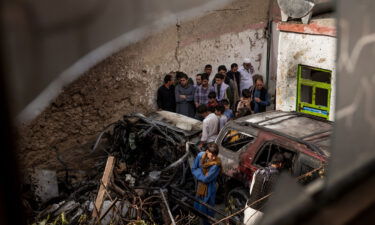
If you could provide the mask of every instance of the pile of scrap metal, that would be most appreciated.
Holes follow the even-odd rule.
[[[189,160],[196,150],[194,145],[188,144],[197,141],[201,132],[202,122],[176,114],[162,111],[148,117],[138,114],[124,116],[124,119],[110,125],[101,133],[93,146],[92,151],[100,151],[98,145],[109,155],[106,162],[102,162],[101,167],[97,168],[97,177],[83,181],[72,192],[49,201],[49,205],[41,209],[35,217],[36,224],[194,224],[199,218],[189,210],[193,202],[187,203],[187,196],[193,196],[195,183],[190,171]]]

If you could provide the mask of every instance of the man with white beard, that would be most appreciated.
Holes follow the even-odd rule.
[[[238,71],[240,74],[240,93],[242,93],[242,90],[250,88],[253,84],[253,80],[252,75],[254,73],[254,69],[249,58],[245,58],[243,62],[243,64]]]

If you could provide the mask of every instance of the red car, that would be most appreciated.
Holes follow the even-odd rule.
[[[330,139],[333,123],[329,121],[316,117],[300,113],[292,112],[270,111],[268,112],[256,114],[230,121],[226,125],[221,131],[216,141],[220,148],[220,157],[222,161],[223,171],[224,176],[220,186],[224,187],[224,191],[228,206],[234,210],[239,208],[243,208],[246,202],[249,192],[248,188],[251,182],[253,173],[258,169],[267,166],[275,152],[279,152],[283,153],[286,159],[284,169],[289,172],[293,177],[298,177],[311,171],[315,172],[299,181],[302,183],[307,183],[317,177],[322,172],[329,156]]]

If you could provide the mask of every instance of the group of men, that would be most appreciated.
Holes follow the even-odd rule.
[[[270,105],[270,100],[261,75],[254,74],[254,70],[249,59],[244,59],[243,64],[240,69],[236,63],[232,63],[230,71],[223,65],[219,66],[214,77],[210,77],[212,73],[212,65],[206,65],[203,73],[197,74],[195,78],[195,82],[184,73],[180,72],[167,74],[164,79],[164,84],[158,89],[157,98],[157,102],[159,109],[175,112],[203,121],[202,136],[197,146],[205,150],[198,154],[192,167],[192,172],[197,181],[197,198],[214,207],[217,188],[216,179],[221,170],[221,162],[218,156],[219,152],[219,148],[214,142],[219,132],[228,120],[248,115],[254,113],[265,112],[268,105]],[[214,212],[196,201],[195,207],[200,211],[212,217]],[[203,220],[203,224],[209,224],[207,220]]]
[[[211,77],[212,71],[212,66],[207,64],[204,68],[204,72],[196,75],[195,82],[184,73],[180,72],[167,74],[164,79],[164,84],[158,89],[157,96],[157,104],[160,109],[178,113],[190,117],[198,119],[203,121],[203,125],[202,136],[200,146],[204,145],[215,140],[216,136],[228,120],[238,117],[266,111],[266,107],[270,104],[268,93],[264,85],[263,77],[257,74],[253,75],[254,71],[250,59],[245,58],[240,69],[236,63],[232,64],[229,72],[225,65],[218,66],[217,72],[213,78]]]

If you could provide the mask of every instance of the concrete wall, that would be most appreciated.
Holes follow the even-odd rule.
[[[246,30],[239,32],[233,32],[217,36],[216,38],[190,42],[189,40],[181,43],[181,49],[178,58],[181,65],[180,70],[185,72],[190,76],[194,78],[197,73],[203,72],[203,68],[206,63],[213,65],[213,71],[210,77],[211,80],[217,72],[218,65],[225,65],[229,71],[231,63],[236,63],[241,66],[244,58],[250,58],[254,67],[255,73],[262,74],[265,79],[266,71],[267,49],[267,40],[265,34],[265,29],[266,23],[253,24]]]
[[[250,57],[253,61],[255,70],[265,75],[266,67],[266,40],[264,34],[264,29],[267,24],[269,1],[259,0],[238,0],[220,9],[209,11],[203,16],[171,26],[159,32],[128,46],[97,64],[65,88],[53,102],[33,120],[20,126],[19,133],[20,160],[24,168],[33,167],[56,169],[61,168],[61,164],[57,161],[57,151],[66,162],[74,162],[80,159],[81,153],[77,151],[84,146],[89,146],[103,128],[107,125],[120,119],[126,114],[135,112],[148,113],[155,109],[155,97],[157,88],[161,85],[165,74],[171,71],[182,70],[192,77],[198,72],[202,72],[205,64],[212,64],[215,72],[219,64],[224,64],[228,67],[235,62],[241,65],[243,57]],[[78,167],[80,163],[70,163],[71,168]],[[89,152],[88,148],[81,152]]]
[[[185,39],[181,41],[177,48],[172,51],[168,52],[163,56],[164,60],[157,64],[146,64],[144,69],[148,74],[161,76],[149,83],[150,76],[143,76],[139,77],[139,72],[130,70],[125,74],[119,73],[116,79],[125,80],[140,80],[147,85],[144,95],[137,96],[142,105],[152,110],[156,109],[156,97],[155,93],[157,89],[162,83],[162,79],[163,75],[169,72],[178,70],[187,73],[195,82],[195,74],[202,73],[205,65],[210,63],[214,68],[209,80],[213,79],[219,65],[225,65],[229,70],[232,63],[236,63],[240,66],[245,58],[250,58],[254,67],[255,73],[262,74],[265,79],[266,69],[267,45],[267,40],[265,36],[265,29],[266,23],[253,24],[245,30],[240,32],[232,32],[224,34],[219,34],[215,37],[204,37],[198,40]],[[136,106],[133,110],[136,111]]]
[[[277,28],[277,22],[272,22],[272,31],[271,42],[270,55],[269,72],[268,87],[268,91],[272,98],[272,101],[276,98],[276,89],[277,75],[278,57],[278,53],[279,35],[280,31]],[[273,110],[275,106],[273,101],[271,107]]]
[[[297,68],[298,64],[302,64],[329,70],[332,70],[332,84],[330,114],[329,119],[333,120],[335,105],[336,67],[336,37],[307,34],[286,32],[280,32],[279,38],[278,55],[277,80],[276,89],[276,109],[286,111],[296,111],[297,83]]]
[[[22,111],[19,119],[23,121],[26,119],[31,120],[57,96],[62,86],[69,84],[74,78],[79,76],[95,64],[114,53],[128,45],[148,36],[153,32],[158,32],[176,23],[177,20],[190,19],[204,15],[209,11],[214,10],[227,4],[232,0],[192,0],[186,1],[164,0],[151,1],[147,0],[113,0],[109,1],[95,0],[48,0],[19,1],[6,1],[1,9],[0,17],[3,21],[4,35],[0,42],[3,46],[9,68],[7,77],[9,81],[9,90],[14,100],[11,106],[17,114]],[[58,85],[54,84],[47,94],[45,90],[57,79],[63,80],[64,84]],[[36,100],[42,93],[46,93],[43,100]],[[79,61],[79,68],[72,66]],[[86,61],[79,60],[86,56]]]

